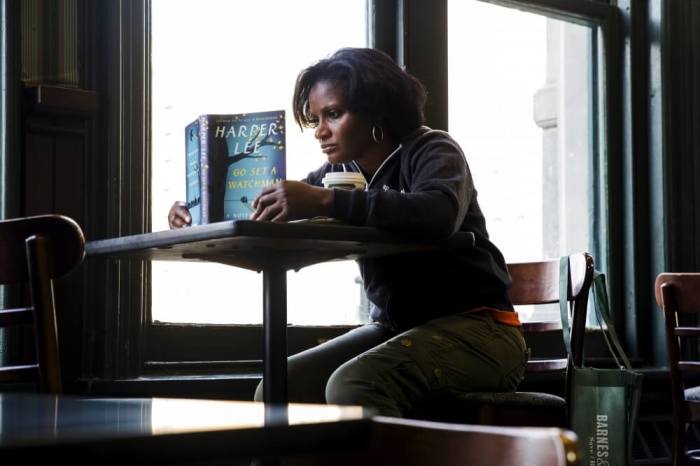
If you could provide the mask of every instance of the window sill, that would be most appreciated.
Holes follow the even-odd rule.
[[[260,374],[256,372],[229,374],[171,375],[150,375],[129,379],[107,380],[88,379],[81,380],[79,384],[81,393],[95,395],[154,397],[213,398],[239,400],[252,400],[254,391],[261,378]]]

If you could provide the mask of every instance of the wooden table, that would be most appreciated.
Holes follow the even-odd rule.
[[[216,262],[261,272],[263,276],[263,307],[264,353],[263,359],[264,401],[271,403],[287,403],[287,345],[286,272],[314,264],[333,260],[366,258],[433,250],[440,248],[461,249],[474,247],[473,233],[458,233],[446,240],[436,243],[424,243],[371,227],[352,226],[328,219],[314,219],[305,221],[282,223],[246,221],[230,221],[161,232],[148,233],[87,242],[86,253],[89,257],[108,257],[120,259],[132,259]]]
[[[144,464],[204,464],[213,460],[230,465],[232,459],[257,457],[274,459],[291,455],[361,449],[370,444],[371,420],[367,412],[360,407],[293,404],[278,406],[252,402],[153,398],[99,398],[10,393],[0,393],[0,464],[117,464],[121,465]]]

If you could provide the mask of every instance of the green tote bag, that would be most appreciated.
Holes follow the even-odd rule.
[[[595,271],[593,284],[594,306],[602,334],[618,368],[609,369],[571,366],[568,374],[570,391],[569,406],[569,427],[578,435],[582,466],[622,466],[631,464],[631,450],[641,390],[642,375],[632,369],[629,361],[619,342],[610,314],[604,274]],[[566,298],[568,288],[569,266],[567,257],[562,257],[560,263],[560,309],[565,346],[571,358],[571,342],[569,316]]]

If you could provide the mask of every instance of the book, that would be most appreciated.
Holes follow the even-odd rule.
[[[218,115],[202,115],[185,127],[186,166],[186,204],[192,217],[192,225],[228,220],[248,219],[254,211],[251,204],[263,188],[286,179],[285,111],[279,111]]]

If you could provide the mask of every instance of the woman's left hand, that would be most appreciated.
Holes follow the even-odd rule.
[[[283,221],[307,218],[318,216],[328,216],[333,202],[333,190],[309,185],[298,181],[284,181],[263,189],[261,193],[253,202],[254,211],[251,220]]]

